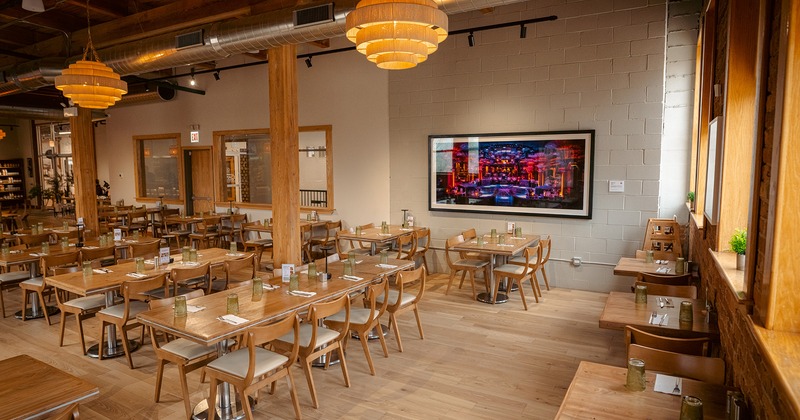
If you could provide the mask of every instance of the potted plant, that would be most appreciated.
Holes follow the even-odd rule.
[[[691,191],[687,193],[687,200],[690,204],[690,209],[693,213],[695,210],[695,192]]]
[[[730,249],[737,254],[736,265],[736,270],[745,270],[745,256],[747,244],[747,234],[746,230],[740,229],[736,229],[729,242]]]

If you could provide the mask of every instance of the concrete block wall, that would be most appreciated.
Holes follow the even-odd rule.
[[[473,226],[480,231],[505,228],[505,221],[514,221],[526,231],[553,236],[551,282],[557,286],[602,291],[627,289],[632,279],[613,276],[612,269],[621,256],[631,256],[641,247],[646,221],[660,214],[660,186],[666,63],[668,2],[653,0],[530,1],[496,8],[486,14],[479,11],[450,16],[451,30],[553,15],[559,19],[527,26],[527,37],[520,40],[518,26],[474,33],[475,47],[469,47],[466,35],[450,36],[428,60],[414,69],[389,73],[390,183],[390,218],[399,223],[403,207],[411,210],[420,225],[431,226],[436,260],[432,271],[447,271],[441,250],[445,239]],[[428,211],[428,134],[460,134],[591,129],[596,130],[593,218],[589,220]],[[672,66],[674,103],[681,103],[681,69],[694,73],[694,65]],[[608,193],[608,180],[625,180],[625,193]],[[597,263],[575,268],[563,261],[575,256]],[[671,171],[688,172],[688,159],[672,166]],[[681,149],[689,149],[688,137],[675,136],[687,143]],[[669,55],[682,62],[678,49]]]

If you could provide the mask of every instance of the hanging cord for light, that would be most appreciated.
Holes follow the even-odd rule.
[[[91,30],[89,0],[86,1],[87,20],[87,34],[88,40],[82,59],[63,70],[61,75],[55,78],[55,87],[59,90],[63,91],[63,95],[71,100],[80,107],[92,109],[106,109],[120,99],[123,94],[127,93],[127,83],[120,79],[119,75],[101,62],[93,45]]]

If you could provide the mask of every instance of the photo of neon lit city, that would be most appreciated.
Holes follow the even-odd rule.
[[[585,170],[587,141],[583,139],[534,140],[516,141],[488,141],[483,138],[479,141],[470,141],[465,137],[451,139],[434,139],[436,182],[435,202],[441,204],[452,204],[474,206],[493,206],[556,209],[585,210]]]

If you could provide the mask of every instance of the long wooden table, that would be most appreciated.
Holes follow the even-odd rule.
[[[32,419],[49,418],[73,403],[87,401],[99,395],[98,387],[52,366],[27,355],[20,355],[0,361],[0,417],[4,419]]]
[[[626,325],[630,325],[642,330],[668,336],[677,337],[719,336],[718,325],[706,323],[705,308],[701,300],[672,297],[664,297],[671,300],[674,307],[660,307],[657,301],[658,296],[647,294],[647,304],[635,304],[635,293],[619,292],[610,292],[604,309],[600,316],[599,324],[600,328],[619,330],[623,330]],[[679,307],[681,301],[691,301],[693,305],[693,321],[691,325],[685,325],[679,322]],[[664,325],[654,325],[649,323],[650,315],[654,312],[660,314],[668,314],[667,321]]]
[[[222,357],[227,351],[227,339],[243,334],[248,328],[266,324],[287,315],[303,309],[314,303],[329,300],[363,288],[382,276],[413,267],[413,262],[401,260],[390,260],[388,264],[397,265],[393,268],[376,267],[379,257],[365,257],[354,274],[363,279],[355,281],[342,279],[340,274],[343,270],[342,262],[329,263],[328,270],[333,275],[331,279],[323,283],[314,278],[310,280],[304,272],[299,273],[299,290],[317,293],[312,297],[295,296],[288,293],[288,284],[281,283],[281,278],[274,278],[264,282],[281,287],[272,291],[264,290],[262,297],[258,301],[254,299],[251,286],[244,286],[190,300],[186,304],[204,307],[200,312],[188,313],[186,317],[175,318],[172,306],[155,309],[141,313],[137,317],[141,323],[206,346],[216,345],[218,355]],[[234,418],[234,408],[231,401],[228,383],[224,383],[217,389],[219,405],[216,409],[220,419]],[[219,318],[226,314],[228,294],[238,295],[239,317],[248,320],[242,324],[234,325],[223,321]],[[193,410],[196,416],[203,417],[203,412],[207,416],[207,404],[204,400]]]
[[[346,240],[371,243],[370,255],[375,255],[379,244],[387,244],[392,243],[397,240],[400,236],[416,231],[424,229],[423,227],[411,227],[405,228],[399,225],[388,225],[388,233],[383,233],[380,227],[367,228],[362,230],[360,236],[354,232],[340,231],[338,237],[342,240]]]
[[[577,371],[557,414],[555,419],[655,419],[673,420],[679,418],[681,403],[681,396],[653,391],[656,374],[648,371],[645,373],[647,382],[645,391],[639,392],[630,391],[625,388],[627,369],[625,368],[581,361]],[[700,398],[703,402],[704,419],[726,419],[726,387],[683,378],[682,383],[682,395],[690,395]]]
[[[533,234],[526,234],[519,237],[515,237],[511,235],[506,235],[505,243],[500,245],[496,239],[491,239],[491,235],[487,234],[482,236],[484,237],[484,244],[478,246],[477,239],[468,240],[461,243],[452,248],[453,251],[474,252],[489,255],[490,287],[490,292],[478,294],[477,300],[484,303],[506,303],[509,297],[505,294],[498,294],[497,298],[493,300],[492,292],[494,288],[494,269],[495,265],[499,265],[497,261],[497,257],[505,258],[522,253],[524,249],[539,241],[540,236]]]
[[[645,259],[621,257],[613,272],[615,275],[626,276],[636,276],[640,273],[668,275],[675,275],[675,261],[667,261],[667,264],[647,263]],[[664,267],[668,268],[668,272],[664,273],[657,272],[659,269]]]
[[[45,282],[50,286],[84,296],[93,294],[106,293],[106,306],[112,306],[114,302],[114,294],[125,281],[137,279],[127,274],[136,272],[135,262],[129,262],[103,268],[104,273],[95,273],[90,277],[84,278],[82,271],[45,277]],[[117,340],[115,327],[110,324],[107,328],[107,341],[101,350],[100,344],[93,345],[86,352],[91,357],[98,357],[99,351],[103,351],[103,358],[109,358],[118,357],[124,355],[121,341]],[[229,255],[228,251],[220,248],[211,248],[198,251],[198,263],[208,262],[212,265],[222,264],[226,260],[247,257],[251,253],[238,253],[234,255]],[[167,265],[160,265],[156,270],[151,262],[145,265],[146,269],[142,278],[151,277],[170,272],[171,268],[182,266],[181,256],[175,256],[175,262]],[[131,351],[135,351],[139,346],[138,342],[130,339]]]

